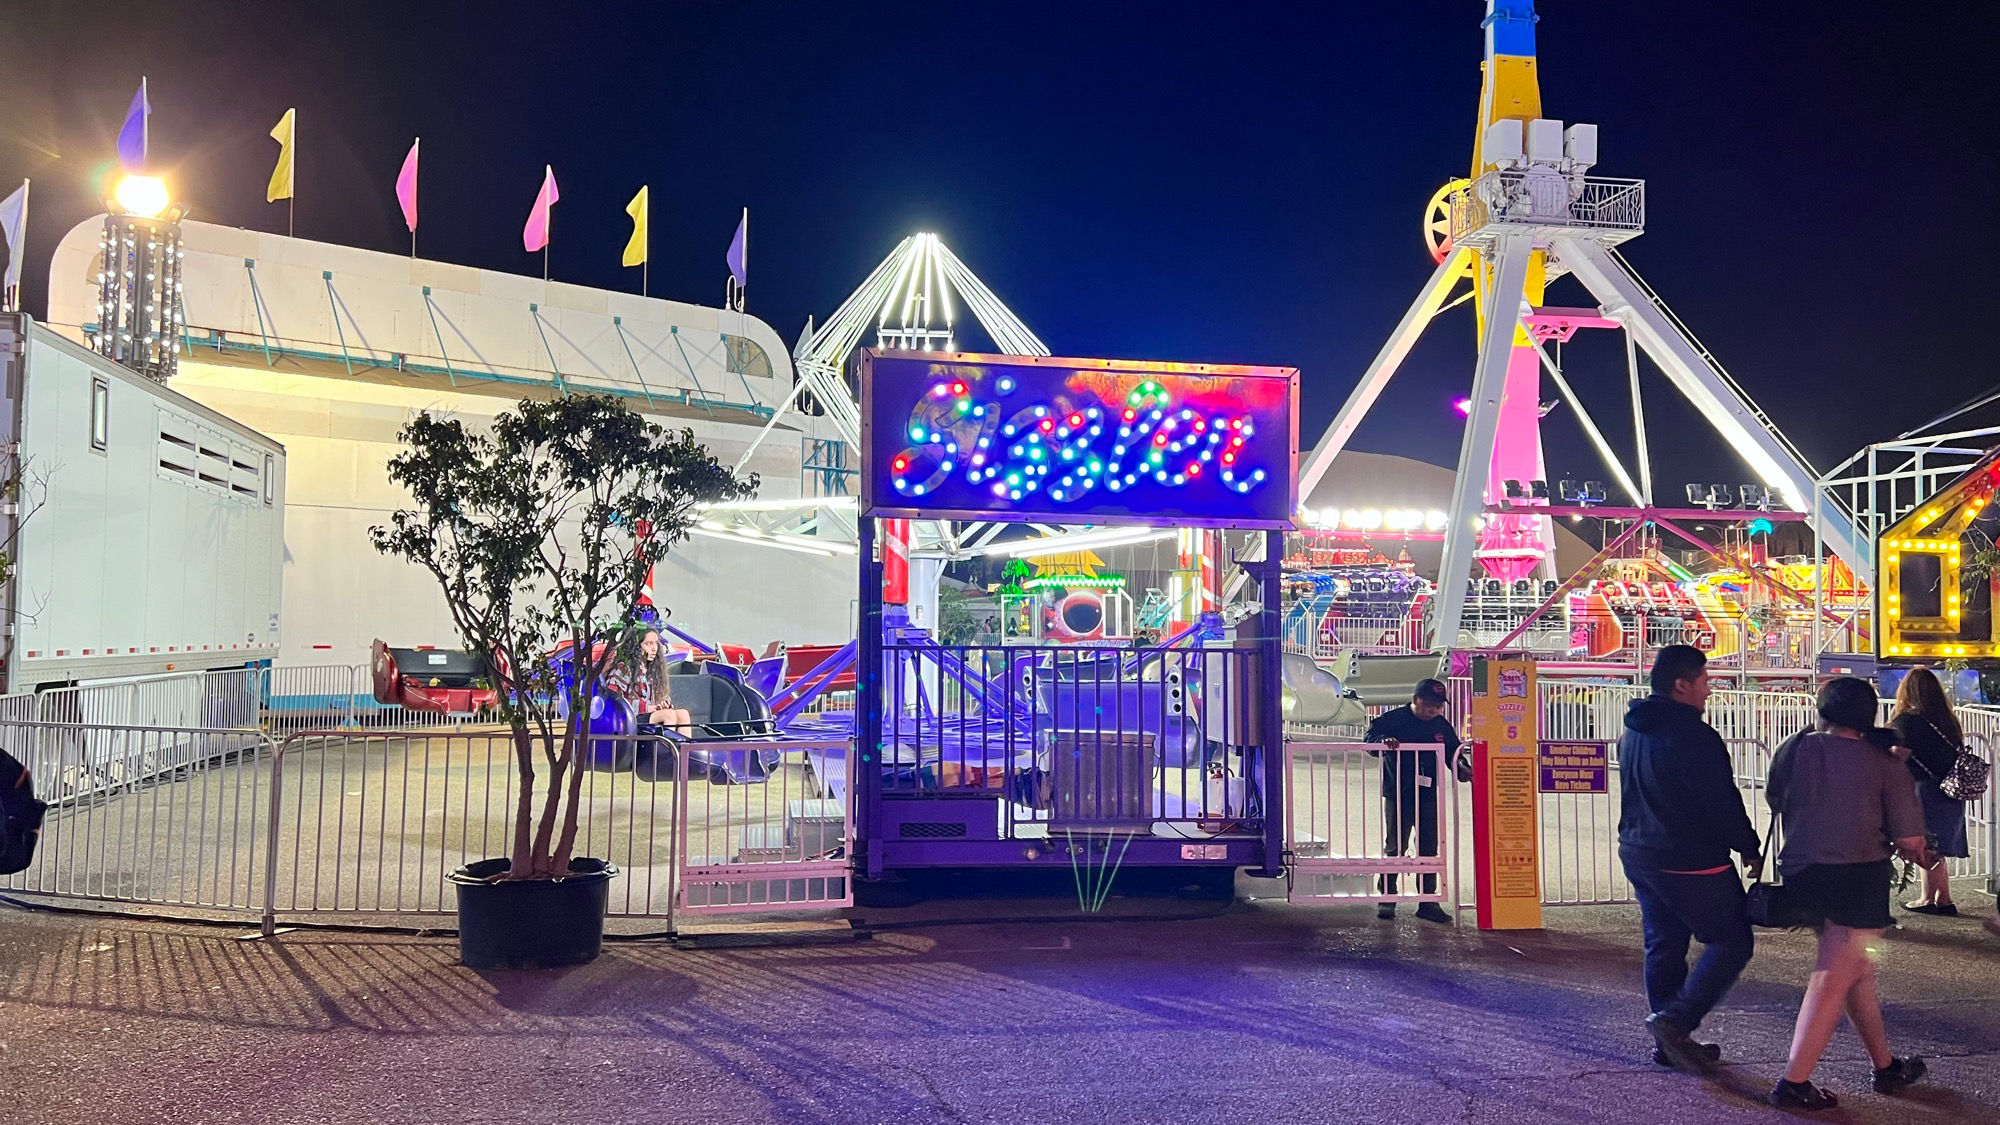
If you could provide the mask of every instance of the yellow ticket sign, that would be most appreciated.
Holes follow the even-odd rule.
[[[1474,821],[1476,880],[1476,918],[1479,929],[1531,929],[1542,927],[1538,815],[1538,736],[1535,665],[1530,659],[1478,658],[1473,663],[1473,695],[1470,732],[1474,751]]]

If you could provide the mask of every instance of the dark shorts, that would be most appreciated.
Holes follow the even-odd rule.
[[[1888,929],[1893,923],[1890,908],[1892,873],[1891,860],[1855,864],[1817,864],[1784,873],[1785,901],[1801,919],[1813,924],[1824,922],[1860,929]]]

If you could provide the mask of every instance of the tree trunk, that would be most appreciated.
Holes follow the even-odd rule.
[[[533,853],[531,849],[531,834],[535,775],[533,739],[525,724],[517,723],[513,730],[520,786],[515,816],[514,837],[510,867],[510,878],[525,878],[533,865]]]
[[[526,878],[548,878],[562,873],[554,868],[550,851],[558,815],[564,794],[565,763],[559,759],[552,768],[548,790],[544,798],[542,810],[537,820],[532,852],[533,870]]]
[[[588,753],[587,735],[572,729],[565,732],[564,760],[576,767],[571,771],[561,834],[555,846],[552,861],[554,872],[561,873],[567,872],[579,826],[579,803],[584,771],[580,766],[581,754]]]

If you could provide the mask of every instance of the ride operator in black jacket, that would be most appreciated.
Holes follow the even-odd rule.
[[[1363,740],[1383,744],[1381,788],[1385,819],[1385,856],[1406,856],[1412,830],[1417,835],[1417,856],[1434,857],[1440,855],[1439,814],[1441,786],[1436,755],[1413,747],[1441,743],[1446,761],[1460,780],[1469,780],[1463,744],[1443,713],[1449,697],[1442,681],[1427,678],[1415,685],[1410,704],[1388,710],[1372,720]],[[1448,924],[1453,919],[1436,901],[1424,901],[1415,910],[1419,919]],[[1438,894],[1438,877],[1428,873],[1418,876],[1419,894],[1430,896]],[[1398,894],[1398,876],[1384,873],[1379,880],[1383,894]],[[1378,907],[1378,918],[1393,919],[1396,908],[1394,902],[1381,902]],[[1407,742],[1413,749],[1400,749]]]

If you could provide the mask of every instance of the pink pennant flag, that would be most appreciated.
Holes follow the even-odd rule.
[[[530,252],[545,249],[549,242],[551,207],[560,197],[551,166],[545,166],[545,178],[524,228],[524,248]]]
[[[420,138],[416,138],[409,152],[395,184],[396,194],[409,231],[414,234],[418,224],[417,194],[417,182]]]

